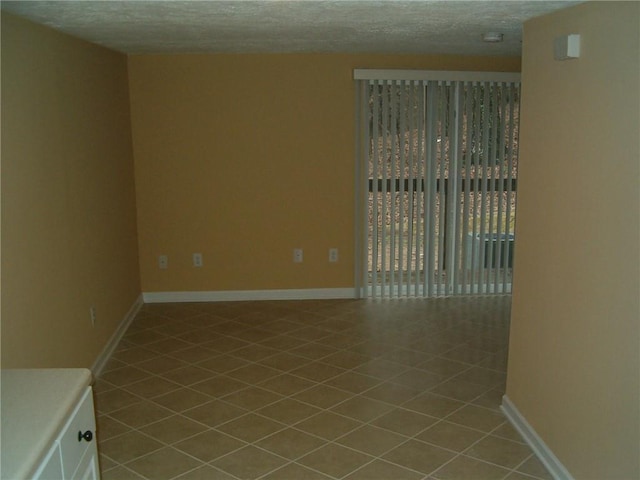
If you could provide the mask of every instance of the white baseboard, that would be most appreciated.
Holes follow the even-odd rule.
[[[545,466],[555,480],[573,480],[572,476],[569,472],[527,421],[522,415],[517,408],[505,394],[502,400],[501,410],[513,426],[520,434],[526,442],[532,449],[538,458]]]
[[[241,301],[270,300],[301,300],[324,299],[349,299],[356,298],[356,288],[336,288],[334,289],[297,289],[265,290],[219,291],[204,291],[154,292],[146,292],[142,294],[144,303],[196,302]]]
[[[124,335],[129,326],[143,305],[143,296],[141,293],[125,315],[123,319],[116,330],[113,334],[103,350],[94,363],[91,370],[95,378],[99,376],[102,370],[110,358],[121,339]]]

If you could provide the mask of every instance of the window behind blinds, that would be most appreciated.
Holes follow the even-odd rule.
[[[360,293],[364,296],[429,296],[510,293],[515,237],[514,233],[517,171],[519,76],[514,74],[455,72],[379,71],[355,70],[358,89],[358,207],[361,231],[359,246]]]

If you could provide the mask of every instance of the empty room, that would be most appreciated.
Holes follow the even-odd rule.
[[[2,479],[297,479],[534,480],[557,479],[634,480],[640,475],[640,2],[555,1],[310,1],[5,1],[1,3],[1,355]]]

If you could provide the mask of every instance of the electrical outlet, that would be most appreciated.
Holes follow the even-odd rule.
[[[168,256],[166,255],[160,255],[158,258],[158,265],[160,269],[167,269],[168,267]]]
[[[92,326],[95,327],[96,317],[96,311],[94,306],[91,306],[90,309],[90,317]]]
[[[193,256],[193,266],[198,268],[203,266],[203,257],[201,253],[194,253]]]
[[[300,248],[295,248],[293,252],[293,259],[294,263],[302,263],[303,261],[303,250]]]
[[[330,248],[329,251],[329,262],[336,263],[334,262],[338,262],[338,249],[336,248]]]

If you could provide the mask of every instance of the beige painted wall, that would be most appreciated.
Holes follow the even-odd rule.
[[[140,293],[136,237],[135,203],[126,57],[2,13],[2,230],[2,367],[91,367]],[[91,305],[96,307],[97,318],[96,327],[91,326],[89,311]]]
[[[639,237],[640,121],[640,2],[591,2],[525,23],[522,77],[523,86],[521,129],[517,239],[507,396],[576,479],[640,479],[640,302],[640,241]],[[581,34],[581,58],[562,62],[553,60],[553,38],[567,33]]]
[[[351,76],[354,68],[411,68],[426,69],[520,71],[520,58],[293,54],[289,55],[177,55],[131,56],[129,62],[137,199],[141,281],[144,292],[339,288],[354,287],[354,83]],[[191,255],[196,251],[204,254],[204,268],[191,267]],[[341,255],[338,264],[328,263],[328,249],[337,246]],[[292,251],[297,247],[304,248],[304,263],[293,264]],[[158,269],[158,255],[169,255],[169,269]]]

